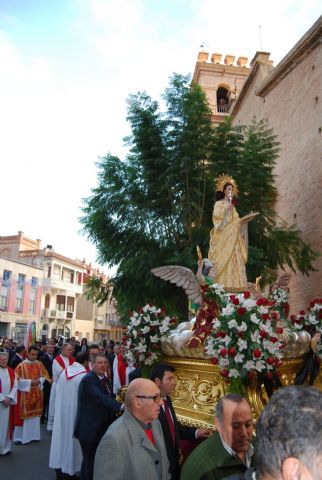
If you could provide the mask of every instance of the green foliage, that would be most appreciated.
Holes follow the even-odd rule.
[[[154,277],[150,272],[151,268],[168,264],[179,264],[192,269],[196,268],[196,245],[200,246],[204,256],[208,253],[209,232],[212,227],[212,212],[214,201],[214,179],[223,172],[232,175],[238,183],[240,193],[236,207],[240,217],[252,211],[260,212],[255,221],[249,223],[249,246],[248,277],[251,282],[261,274],[267,279],[278,266],[288,265],[307,274],[313,269],[312,264],[315,255],[308,245],[304,244],[296,227],[277,223],[274,207],[276,197],[273,170],[278,154],[278,140],[264,121],[247,126],[233,127],[230,118],[214,129],[211,119],[211,112],[204,93],[199,86],[190,83],[190,78],[174,74],[163,96],[165,111],[161,112],[159,105],[145,93],[130,96],[128,102],[128,118],[132,133],[126,140],[130,152],[123,161],[109,154],[99,160],[98,186],[92,190],[92,195],[84,201],[82,222],[84,226],[84,231],[98,249],[100,263],[119,266],[113,283],[120,313],[127,319],[129,310],[151,301],[158,306],[165,305],[181,318],[187,317],[187,300],[183,291]],[[99,292],[99,285],[93,285],[93,291]],[[99,298],[104,298],[104,289]]]

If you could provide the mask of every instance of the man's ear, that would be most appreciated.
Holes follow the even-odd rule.
[[[300,480],[300,479],[304,480],[305,476],[304,478],[302,477],[303,465],[299,460],[293,457],[288,457],[290,458],[285,459],[282,464],[282,479],[285,480]]]
[[[221,433],[222,433],[222,429],[221,424],[217,416],[216,418],[215,416],[214,421],[215,425],[218,432]]]
[[[161,384],[162,383],[160,379],[161,378],[156,377],[154,380],[155,385],[156,384],[159,389]]]

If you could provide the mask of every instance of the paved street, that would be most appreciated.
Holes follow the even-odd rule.
[[[45,425],[41,425],[41,441],[19,446],[13,445],[12,455],[6,456],[0,456],[0,480],[7,480],[32,480],[38,479],[47,480],[55,480],[55,472],[48,467],[51,436],[51,434],[46,430]]]

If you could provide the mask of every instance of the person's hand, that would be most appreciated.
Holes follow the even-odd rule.
[[[199,428],[196,433],[196,438],[198,439],[202,439],[207,438],[212,434],[212,430],[209,428]]]
[[[40,380],[37,378],[32,380],[31,381],[31,386],[36,386],[40,384]]]
[[[2,402],[2,404],[4,407],[8,407],[10,404],[10,398],[7,397],[6,396]]]

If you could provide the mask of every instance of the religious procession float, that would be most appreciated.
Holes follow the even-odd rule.
[[[247,261],[247,224],[256,218],[257,212],[240,218],[235,208],[233,199],[238,195],[237,183],[229,176],[223,175],[217,179],[216,188],[220,195],[214,206],[213,215],[213,227],[210,233],[210,239],[208,257],[203,259],[198,247],[198,270],[196,275],[186,267],[171,265],[153,269],[152,273],[161,279],[183,288],[191,302],[197,307],[195,317],[178,325],[175,318],[171,318],[163,308],[149,304],[132,313],[125,338],[127,360],[142,368],[146,375],[153,364],[161,360],[175,367],[177,383],[173,398],[176,411],[183,423],[198,426],[213,424],[214,409],[218,399],[230,391],[242,392],[250,402],[255,420],[275,389],[291,384],[311,384],[322,390],[322,378],[320,370],[322,315],[322,299],[315,299],[298,314],[289,316],[288,289],[291,273],[284,273],[262,294],[257,280],[255,284],[247,282],[245,265]]]

